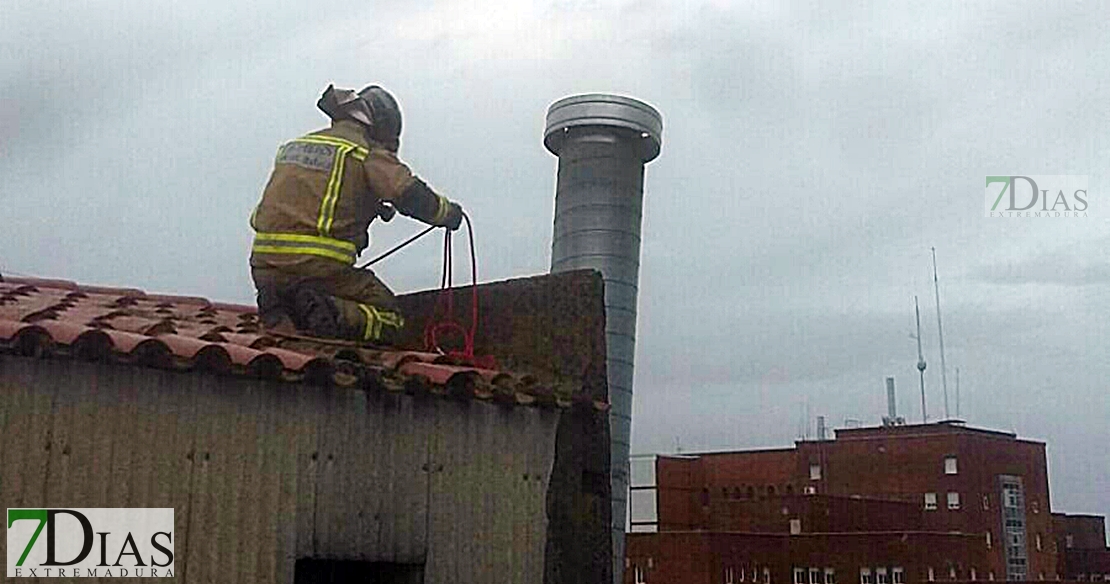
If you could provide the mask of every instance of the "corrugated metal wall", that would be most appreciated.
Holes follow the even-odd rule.
[[[309,557],[425,564],[425,582],[543,582],[547,523],[545,506],[559,412],[435,398],[405,396],[56,359],[45,360],[0,356],[0,500],[8,507],[175,507],[177,577],[186,582],[292,582],[295,559]]]

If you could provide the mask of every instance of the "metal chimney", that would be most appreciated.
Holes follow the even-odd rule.
[[[564,98],[552,104],[547,112],[544,146],[559,158],[552,246],[551,272],[588,268],[600,270],[605,288],[608,387],[610,403],[613,561],[615,582],[622,582],[625,525],[627,508],[633,372],[642,214],[644,165],[658,156],[661,144],[662,118],[653,107],[632,98],[603,94],[585,94]]]
[[[895,390],[895,377],[886,377],[886,384],[888,408],[888,416],[893,424],[897,420]]]
[[[817,418],[817,437],[819,441],[826,441],[826,420],[824,415],[818,415]]]

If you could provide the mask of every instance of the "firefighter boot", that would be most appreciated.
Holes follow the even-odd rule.
[[[257,299],[259,323],[263,332],[273,334],[283,335],[297,334],[297,328],[294,322],[290,317],[288,308],[279,289],[275,286],[266,285],[258,288]]]
[[[346,338],[342,333],[338,310],[334,301],[329,295],[311,286],[299,286],[293,293],[293,305],[292,316],[297,328],[311,335],[323,338]]]

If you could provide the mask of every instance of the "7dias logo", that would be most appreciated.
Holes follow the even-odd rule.
[[[116,578],[123,577],[174,577],[173,531],[174,527],[173,509],[121,508],[86,508],[82,509],[7,509],[7,577],[71,578],[76,577]]]
[[[986,176],[985,209],[984,216],[989,217],[1040,218],[1076,218],[1089,216],[1088,177],[1084,175],[1053,175],[1019,176]]]

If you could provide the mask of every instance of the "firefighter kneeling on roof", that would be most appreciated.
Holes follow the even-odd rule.
[[[376,217],[388,221],[393,209],[428,224],[458,230],[462,217],[462,207],[433,191],[397,158],[402,117],[394,97],[377,85],[356,92],[328,87],[316,105],[332,120],[331,126],[284,144],[278,151],[273,171],[250,221],[255,234],[250,261],[262,327],[269,332],[345,339],[380,345],[390,345],[405,324],[391,290],[369,270],[354,267],[355,259],[369,244],[368,229]]]

